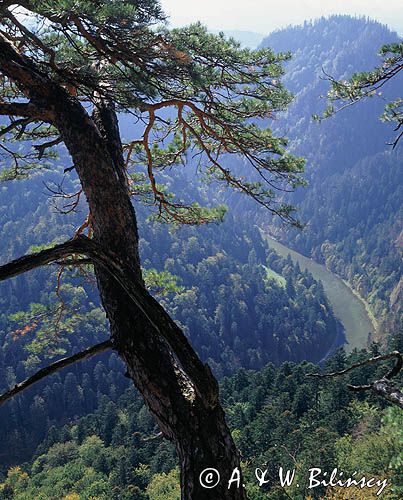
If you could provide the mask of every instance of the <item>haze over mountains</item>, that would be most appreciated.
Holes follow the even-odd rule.
[[[254,49],[258,47],[258,46],[262,41],[265,35],[258,33],[249,31],[235,30],[223,30],[223,32],[227,37],[231,37],[240,42],[242,46]],[[218,34],[221,31],[217,30],[211,30],[212,33]]]
[[[329,269],[345,279],[368,302],[380,324],[380,331],[391,329],[381,321],[392,321],[394,330],[399,317],[396,298],[402,293],[402,274],[401,259],[395,257],[401,252],[402,204],[402,144],[393,150],[389,144],[394,138],[393,126],[381,122],[379,118],[387,101],[400,95],[403,79],[401,75],[384,87],[378,96],[355,105],[331,118],[318,123],[311,118],[313,114],[321,114],[327,105],[324,97],[329,87],[327,75],[336,78],[347,78],[357,71],[370,70],[379,64],[378,49],[385,43],[399,42],[400,38],[386,26],[370,20],[345,16],[332,16],[274,32],[263,40],[262,45],[278,51],[292,51],[292,60],[286,64],[285,85],[294,93],[294,100],[282,118],[269,125],[278,133],[289,137],[291,153],[307,158],[305,177],[310,185],[289,196],[288,200],[298,208],[298,216],[306,225],[305,231],[296,231],[285,228],[248,202],[229,194],[229,203],[242,214],[247,207],[257,223],[268,227],[271,233],[303,254],[325,264]],[[247,162],[238,167],[240,172],[246,172]]]
[[[311,116],[325,107],[321,96],[328,87],[322,68],[335,77],[348,77],[354,70],[370,69],[378,63],[377,51],[383,43],[399,40],[396,34],[377,22],[343,16],[337,16],[274,32],[261,42],[277,51],[293,51],[293,58],[286,66],[285,84],[296,95],[293,105],[273,126],[289,135],[292,153],[306,157],[309,186],[291,197],[307,227],[303,232],[286,230],[265,213],[236,194],[224,194],[202,187],[196,195],[202,201],[211,197],[229,204],[228,218],[222,225],[169,231],[166,226],[146,222],[146,209],[140,209],[142,265],[178,277],[179,293],[168,292],[159,298],[181,324],[203,359],[209,362],[219,378],[240,368],[261,369],[270,361],[279,366],[282,362],[319,361],[330,349],[339,326],[320,283],[289,259],[283,259],[267,248],[256,226],[265,228],[287,244],[325,264],[344,279],[369,302],[374,314],[391,334],[392,348],[403,348],[398,331],[397,299],[402,268],[398,257],[402,216],[401,149],[393,150],[386,144],[394,132],[378,120],[384,104],[382,98],[367,101],[319,124],[312,121]],[[170,471],[174,466],[173,451],[163,442],[147,442],[140,437],[154,434],[154,425],[138,396],[129,388],[116,354],[107,354],[63,371],[41,383],[0,409],[0,462],[4,468],[36,458],[29,479],[18,483],[22,494],[15,499],[46,497],[54,486],[61,495],[80,490],[84,498],[117,488],[129,498],[136,484],[136,498],[142,499],[155,471]],[[223,382],[232,426],[238,430],[237,438],[247,456],[278,457],[264,436],[266,431],[291,447],[308,434],[305,461],[316,452],[318,440],[335,440],[353,428],[349,397],[336,386],[318,396],[317,387],[306,381],[307,364],[284,364],[280,369],[270,365],[257,375],[243,372]],[[79,315],[63,317],[60,335],[55,336],[47,314],[58,302],[55,293],[55,271],[46,268],[0,286],[0,390],[7,389],[52,359],[94,343],[107,336],[106,323],[95,292],[77,273],[65,273],[63,293]],[[31,245],[45,244],[69,237],[87,213],[84,204],[78,214],[64,217],[54,212],[43,182],[60,181],[63,164],[57,170],[25,182],[0,185],[0,250],[3,261],[24,253]],[[166,179],[174,190],[186,191],[194,173],[179,170],[166,173]],[[259,42],[260,35],[247,32],[230,33],[247,46]],[[64,189],[73,190],[78,186],[73,174],[65,179]],[[320,434],[310,428],[313,419],[327,430]],[[390,96],[401,90],[401,81],[391,85]],[[336,451],[332,448],[322,461],[330,464]],[[300,418],[307,418],[293,436],[290,421],[298,428]],[[346,361],[341,354],[333,363],[337,369]],[[80,475],[91,466],[95,471],[84,478]],[[235,168],[248,168],[242,160]],[[32,321],[39,313],[43,320]]]
[[[384,44],[400,41],[398,35],[377,22],[339,16],[273,33],[263,41],[262,45],[271,47],[277,51],[291,50],[293,57],[286,67],[285,83],[295,95],[295,99],[277,128],[285,129],[291,141],[291,151],[307,159],[306,177],[310,187],[298,191],[291,199],[298,207],[301,219],[308,224],[303,232],[273,230],[287,242],[303,253],[325,263],[328,268],[345,278],[364,298],[368,299],[375,313],[381,319],[391,313],[390,297],[397,293],[402,272],[401,261],[398,257],[401,247],[399,235],[402,229],[402,144],[393,150],[389,144],[394,138],[393,127],[378,120],[387,101],[400,95],[403,84],[403,76],[399,75],[375,97],[343,111],[330,119],[317,123],[312,120],[312,113],[321,113],[326,103],[320,96],[325,95],[328,87],[325,74],[338,78],[349,78],[354,71],[370,70],[379,64],[378,50]]]

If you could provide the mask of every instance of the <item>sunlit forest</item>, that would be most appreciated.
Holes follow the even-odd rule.
[[[304,178],[308,184],[282,196],[282,200],[296,207],[303,229],[285,224],[249,198],[222,188],[218,183],[197,183],[198,161],[189,154],[184,164],[158,171],[158,182],[203,206],[226,206],[222,220],[204,225],[175,225],[151,218],[148,204],[135,203],[139,228],[139,249],[145,286],[182,329],[202,361],[208,364],[218,381],[221,401],[233,439],[239,453],[249,500],[364,499],[378,498],[375,488],[318,487],[309,492],[306,471],[313,465],[329,472],[338,467],[347,478],[352,474],[389,480],[380,498],[396,500],[403,498],[403,410],[371,392],[350,392],[347,385],[365,385],[384,376],[391,364],[390,360],[363,366],[342,377],[317,379],[306,376],[319,371],[336,372],[367,359],[403,349],[402,306],[402,146],[390,147],[394,128],[380,120],[387,99],[395,99],[401,91],[402,75],[391,81],[380,99],[367,99],[319,122],[311,117],[324,113],[329,82],[324,74],[347,80],[356,71],[370,70],[380,63],[377,53],[383,44],[401,43],[401,39],[386,26],[372,20],[339,15],[268,33],[260,45],[278,52],[291,52],[291,59],[284,62],[283,84],[295,97],[270,127],[289,138],[289,153],[306,159]],[[0,406],[0,499],[31,500],[177,500],[181,499],[179,462],[175,446],[162,436],[158,424],[128,376],[123,361],[115,351],[108,351],[58,371]],[[109,338],[108,320],[101,303],[92,266],[68,267],[55,263],[0,283],[0,390],[2,394],[50,363]],[[70,212],[71,199],[59,195],[80,191],[80,181],[61,147],[33,177],[10,181],[7,169],[0,184],[0,263],[61,243],[71,237],[87,216],[87,204],[83,196]],[[333,280],[351,289],[353,325],[363,329],[370,325],[359,348],[348,347],[354,340],[315,271],[307,269],[285,251],[279,254],[267,236],[330,270]],[[278,485],[278,467],[296,470],[296,481],[286,489]],[[259,487],[253,474],[256,466],[270,471],[267,483]],[[223,160],[235,172],[244,172],[245,158]],[[123,139],[133,132],[124,114],[118,120]],[[400,374],[393,381],[397,387],[403,381]]]

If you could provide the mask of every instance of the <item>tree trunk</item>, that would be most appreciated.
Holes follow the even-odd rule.
[[[99,101],[91,118],[77,99],[39,69],[34,62],[19,52],[0,33],[0,65],[2,72],[13,80],[30,101],[58,130],[72,158],[88,202],[96,243],[117,262],[128,280],[142,291],[142,301],[136,306],[118,282],[100,265],[95,266],[100,294],[110,325],[112,344],[126,364],[127,372],[143,396],[148,407],[155,416],[163,434],[175,443],[180,458],[182,499],[187,500],[242,500],[247,497],[242,486],[228,489],[228,481],[234,469],[239,466],[239,458],[218,399],[218,386],[208,366],[201,362],[182,332],[163,309],[144,289],[140,264],[136,218],[125,179],[122,150],[116,115],[112,104]],[[222,481],[213,489],[203,488],[199,481],[199,475],[206,468],[218,469]]]
[[[184,335],[158,303],[148,295],[149,316],[135,307],[119,285],[102,267],[96,266],[97,281],[103,305],[110,323],[111,337],[114,347],[123,359],[127,368],[127,373],[143,396],[148,407],[156,418],[163,435],[174,442],[180,458],[182,500],[225,499],[241,500],[247,498],[241,483],[228,489],[228,482],[235,468],[239,468],[239,455],[234,444],[218,399],[218,385],[209,368],[200,361]],[[63,99],[58,95],[54,101],[56,124],[72,157],[89,205],[95,239],[100,246],[115,256],[129,279],[143,287],[143,283],[138,252],[138,238],[136,218],[130,199],[125,175],[122,148],[115,111],[110,103],[100,101],[91,118],[76,100],[63,93]],[[206,488],[200,484],[199,476],[206,468],[213,468],[220,472],[221,480],[215,488]],[[208,486],[216,482],[215,477],[207,477]]]
[[[3,73],[14,81],[36,109],[57,128],[73,160],[89,205],[95,241],[118,262],[125,277],[142,296],[142,301],[136,306],[118,282],[100,265],[95,266],[100,294],[110,325],[112,344],[126,363],[128,377],[132,378],[165,436],[175,443],[180,458],[182,498],[188,500],[221,500],[226,499],[242,500],[247,497],[242,487],[228,489],[228,481],[234,468],[239,467],[239,456],[226,423],[218,398],[218,386],[208,366],[203,365],[182,332],[163,309],[144,289],[140,265],[136,217],[130,198],[125,176],[121,143],[116,115],[111,103],[99,101],[91,118],[77,98],[71,95],[53,79],[41,71],[32,60],[17,51],[0,32],[0,67]],[[199,482],[199,475],[205,468],[215,468],[221,473],[221,482],[214,489],[204,489]]]

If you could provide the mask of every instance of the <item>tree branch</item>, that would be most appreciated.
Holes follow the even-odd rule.
[[[86,246],[84,242],[84,238],[77,238],[55,246],[49,249],[43,250],[37,253],[29,254],[27,255],[12,261],[0,267],[0,281],[2,281],[17,276],[26,272],[53,262],[76,253],[86,253]]]
[[[20,103],[18,102],[8,103],[0,101],[0,115],[15,116],[30,118],[34,120],[49,121],[49,115],[40,109],[32,103]]]
[[[31,117],[33,113],[39,119],[51,123],[53,119],[53,115],[50,106],[45,105],[39,109],[37,103],[45,104],[50,92],[49,85],[54,83],[36,67],[32,60],[23,54],[18,52],[5,36],[0,33],[0,69],[3,74],[16,83],[25,96],[35,102],[25,103],[6,103],[0,102],[0,110],[2,106],[4,111],[0,114],[14,114],[18,111],[20,116],[24,116]]]
[[[63,358],[40,370],[33,375],[22,382],[16,385],[11,389],[0,396],[0,406],[5,402],[34,384],[46,377],[55,373],[60,370],[77,362],[101,353],[112,348],[112,343],[110,339],[86,349],[69,357]]]
[[[403,392],[393,387],[390,382],[392,378],[399,374],[403,366],[403,358],[400,352],[396,351],[391,352],[391,353],[374,357],[354,364],[346,369],[336,372],[322,374],[318,373],[313,373],[307,374],[307,377],[316,378],[331,378],[344,375],[360,367],[375,364],[381,361],[384,361],[395,358],[396,360],[395,366],[386,374],[380,379],[371,384],[355,386],[351,384],[347,385],[348,389],[355,392],[367,391],[371,390],[376,394],[381,396],[393,403],[403,408]]]
[[[46,150],[47,149],[59,144],[63,142],[61,137],[57,137],[57,138],[48,142],[40,144],[34,145],[33,144],[33,148],[38,152],[38,160],[42,159],[43,156]]]
[[[166,342],[170,350],[185,372],[189,374],[195,382],[195,386],[204,394],[203,398],[206,402],[206,395],[210,398],[206,403],[215,406],[218,401],[218,386],[208,366],[203,364],[192,349],[188,340],[181,330],[157,301],[133,278],[128,275],[122,263],[112,254],[107,252],[94,241],[81,235],[73,239],[37,253],[29,254],[6,264],[0,267],[0,281],[14,277],[36,268],[62,259],[73,254],[83,254],[90,258],[96,264],[104,269],[119,284],[126,295],[149,323],[162,340]]]
[[[403,363],[403,359],[401,354],[397,351],[390,352],[391,353],[374,357],[354,364],[347,368],[343,370],[336,372],[322,374],[316,373],[311,373],[306,376],[310,377],[327,378],[331,377],[340,376],[344,375],[362,366],[375,364],[381,361],[385,361],[396,357],[397,361],[395,366],[384,378],[390,379],[397,375],[400,371],[402,367]]]
[[[40,38],[39,38],[22,24],[18,20],[9,10],[6,15],[14,25],[18,28],[22,35],[31,40],[34,45],[42,50],[46,54],[49,56],[50,65],[53,69],[57,71],[58,69],[55,63],[55,59],[56,55],[55,51],[44,44]]]
[[[29,118],[20,118],[20,119],[13,121],[11,121],[10,125],[9,125],[4,128],[0,130],[0,137],[10,133],[11,132],[13,132],[15,128],[21,127],[21,129],[18,135],[22,135],[22,131],[24,131],[25,130],[27,125],[33,121]]]

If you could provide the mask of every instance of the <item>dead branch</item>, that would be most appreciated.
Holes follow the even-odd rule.
[[[355,392],[368,391],[372,390],[374,393],[403,408],[403,392],[391,385],[391,379],[397,376],[400,372],[403,366],[403,358],[400,352],[396,351],[391,352],[391,353],[374,357],[354,364],[346,369],[336,372],[322,374],[318,373],[313,373],[307,374],[307,377],[316,378],[330,378],[342,376],[360,367],[370,365],[377,364],[378,362],[385,361],[395,358],[396,362],[392,369],[380,379],[370,384],[355,386],[351,384],[347,385],[348,389]]]
[[[88,228],[88,232],[89,236],[92,231],[92,218],[91,213],[88,213],[88,214],[84,222],[79,226],[75,232],[74,236],[75,238],[83,234],[84,230]]]
[[[164,436],[162,432],[158,432],[157,434],[149,436],[150,437],[143,437],[141,433],[140,432],[137,432],[133,433],[133,436],[138,437],[143,442],[147,442],[156,440]]]

